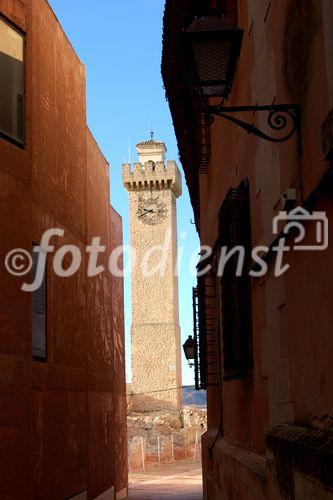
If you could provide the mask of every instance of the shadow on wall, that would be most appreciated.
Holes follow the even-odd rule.
[[[284,72],[289,93],[292,101],[296,103],[304,100],[306,96],[311,73],[310,68],[310,57],[313,40],[318,31],[318,27],[317,0],[292,0],[286,15],[286,25],[284,39]]]

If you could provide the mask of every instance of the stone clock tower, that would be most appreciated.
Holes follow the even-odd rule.
[[[181,345],[179,319],[177,265],[177,238],[176,199],[182,194],[181,174],[175,162],[169,160],[165,165],[166,144],[152,139],[138,144],[139,163],[134,164],[133,171],[128,163],[123,165],[123,183],[129,194],[131,244],[133,249],[131,282],[132,304],[131,346],[132,354],[132,363],[131,408],[135,411],[149,412],[164,409],[181,409],[182,394],[181,389]]]

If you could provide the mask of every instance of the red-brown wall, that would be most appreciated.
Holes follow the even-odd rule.
[[[100,237],[107,250],[98,260],[107,270],[108,256],[115,242],[121,243],[121,219],[110,207],[108,165],[86,126],[85,71],[46,0],[16,1],[0,0],[0,12],[26,32],[25,75],[25,120],[26,142],[23,150],[0,138],[0,228],[1,232],[0,345],[0,499],[64,499],[87,489],[89,500],[113,486],[117,492],[127,487],[126,440],[124,406],[125,393],[123,305],[122,279],[113,279],[107,271],[94,278],[86,278],[87,256],[85,249],[95,235]],[[57,248],[65,244],[78,245],[83,257],[79,271],[70,278],[58,278],[52,270],[52,254],[48,259],[47,284],[47,363],[32,361],[31,326],[31,295],[20,290],[23,280],[10,275],[2,265],[8,251],[19,246],[31,252],[32,242],[39,242],[44,231],[54,227],[64,229],[64,238],[53,237],[51,242]]]
[[[114,290],[112,297],[112,328],[115,333],[114,337],[113,364],[113,376],[115,381],[113,398],[114,402],[114,419],[117,424],[115,431],[114,448],[114,453],[122,467],[116,467],[115,483],[116,487],[116,491],[123,491],[127,484],[127,411],[126,396],[125,357],[124,309],[123,302],[119,302],[119,297],[123,297],[123,278],[111,275],[112,290]],[[110,226],[114,230],[109,232],[109,244],[111,252],[122,244],[123,239],[121,218],[117,212],[110,206],[109,213]],[[119,257],[119,267],[122,268],[123,264],[122,256]]]

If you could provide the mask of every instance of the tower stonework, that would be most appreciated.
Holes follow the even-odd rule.
[[[131,410],[146,412],[168,409],[180,410],[182,403],[181,378],[181,345],[179,321],[177,264],[177,233],[176,200],[182,193],[181,174],[174,160],[165,163],[166,148],[164,143],[153,139],[138,144],[139,163],[134,164],[132,171],[130,164],[123,164],[123,184],[129,194],[131,245],[133,249],[131,282],[132,308],[131,342],[132,358]]]

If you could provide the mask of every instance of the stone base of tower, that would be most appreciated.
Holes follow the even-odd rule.
[[[182,407],[182,402],[180,346],[180,329],[178,325],[165,323],[151,324],[132,325],[132,370],[133,378],[131,386],[131,392],[128,403],[129,411],[145,413],[166,410],[175,410],[180,411]]]
[[[151,412],[168,411],[179,411],[180,405],[178,402],[181,397],[181,389],[174,391],[169,391],[168,390],[169,394],[165,396],[169,399],[160,399],[156,397],[141,395],[132,395],[128,397],[128,407],[130,412],[143,413],[143,414]],[[179,393],[175,395],[174,392]]]

